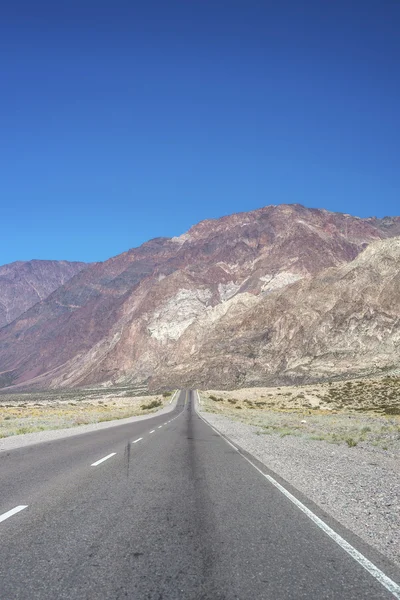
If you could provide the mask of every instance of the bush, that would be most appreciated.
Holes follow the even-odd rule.
[[[357,446],[357,441],[350,437],[346,439],[346,442],[349,447],[353,447]]]
[[[145,404],[141,405],[141,409],[143,410],[147,410],[161,406],[162,406],[162,402],[158,400],[153,400],[153,401],[146,405]]]
[[[390,415],[400,415],[400,406],[386,406],[384,409],[385,414]]]
[[[366,426],[362,428],[361,431],[362,434],[367,434],[365,433],[371,432],[371,428],[368,426]]]

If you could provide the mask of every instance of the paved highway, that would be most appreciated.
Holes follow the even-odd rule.
[[[268,471],[233,448],[196,414],[194,404],[194,392],[182,391],[174,411],[150,419],[77,436],[0,453],[0,600],[196,599],[200,600],[299,599],[377,600],[400,597],[396,569],[330,521],[333,528],[373,563],[372,573],[330,536],[318,524],[318,509],[300,498],[317,516],[314,520],[263,475]]]

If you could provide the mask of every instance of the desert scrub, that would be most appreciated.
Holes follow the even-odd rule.
[[[215,402],[223,402],[224,399],[221,397],[219,398],[213,395],[212,395],[208,397],[210,398],[209,399]]]
[[[361,433],[367,433],[371,431],[371,427],[367,426],[365,426],[361,429]]]
[[[328,440],[329,442],[329,436],[322,434],[315,434],[309,436],[311,440],[320,441],[324,441]]]
[[[255,388],[250,396],[250,389],[233,391],[230,398],[230,392],[224,392],[226,402],[211,401],[208,396],[203,395],[203,408],[211,412],[224,415],[229,418],[260,428],[260,435],[266,434],[285,437],[289,435],[299,436],[320,443],[342,445],[346,445],[350,447],[359,446],[380,451],[387,447],[391,453],[400,453],[400,419],[398,415],[387,415],[382,412],[361,412],[353,410],[329,410],[315,406],[311,409],[305,406],[295,407],[287,405],[283,410],[277,404],[273,405],[268,398],[266,406],[261,398],[269,396],[259,394]],[[211,395],[218,399],[217,393],[213,391]]]
[[[299,434],[295,431],[291,429],[285,429],[281,431],[279,435],[280,435],[281,438],[288,436],[294,435],[298,435]]]
[[[145,404],[141,405],[141,409],[144,410],[148,410],[162,406],[162,402],[158,400],[154,400],[148,404]]]
[[[350,437],[346,439],[346,442],[349,447],[353,447],[357,446],[357,442],[354,438]]]
[[[295,436],[300,435],[299,431],[294,427],[283,427],[270,424],[268,425],[262,425],[262,429],[259,434],[278,434],[281,438],[294,435]]]
[[[112,398],[108,392],[102,398],[97,391],[95,397],[75,391],[75,396],[70,391],[64,394],[59,391],[59,396],[63,400],[56,401],[53,394],[43,393],[39,398],[36,393],[31,396],[29,394],[7,395],[7,404],[3,401],[0,405],[0,438],[46,430],[68,428],[76,426],[122,419],[143,414],[142,403],[146,400],[146,409],[151,409],[162,406],[163,402],[159,397],[137,397],[128,399],[118,391],[118,395]]]

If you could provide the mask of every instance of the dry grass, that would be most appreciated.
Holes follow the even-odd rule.
[[[0,438],[16,435],[46,430],[68,428],[88,424],[103,422],[151,413],[158,410],[169,401],[171,395],[141,396],[134,395],[134,389],[130,391],[126,389],[107,389],[103,390],[73,390],[0,395]]]
[[[284,437],[290,435],[303,436],[315,440],[322,440],[337,444],[344,443],[351,447],[363,445],[400,454],[400,377],[385,377],[379,379],[350,381],[275,388],[252,388],[230,391],[218,391],[212,390],[202,393],[203,406],[207,411],[219,414],[259,427],[259,434],[275,434]]]
[[[362,379],[296,386],[286,386],[271,388],[248,388],[231,391],[218,391],[210,390],[205,393],[218,398],[243,401],[248,400],[252,403],[257,403],[261,406],[283,409],[319,409],[323,411],[339,411],[345,409],[349,411],[366,412],[372,412],[380,414],[400,415],[400,376],[388,376],[374,379]]]

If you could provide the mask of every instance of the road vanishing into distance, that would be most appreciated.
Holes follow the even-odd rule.
[[[334,522],[282,481],[283,489],[269,480],[270,471],[232,446],[197,415],[194,391],[181,391],[174,410],[145,420],[0,453],[0,600],[184,599],[188,600],[307,599],[374,600],[400,598],[396,568]],[[336,539],[321,527],[319,516],[338,534]]]

